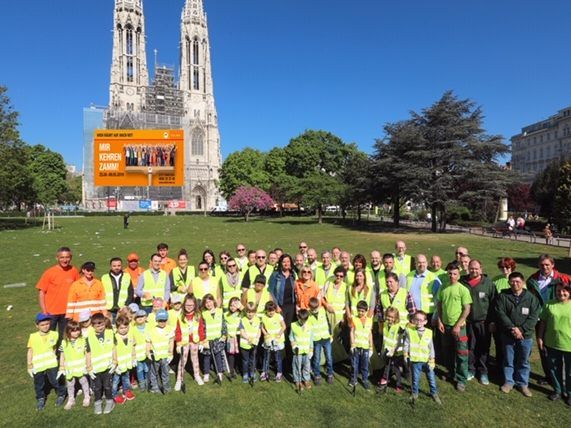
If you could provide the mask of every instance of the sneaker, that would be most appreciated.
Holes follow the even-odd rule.
[[[442,405],[442,402],[439,396],[437,395],[439,394],[435,394],[431,396],[434,402],[440,405]]]
[[[181,389],[181,387],[182,383],[180,379],[177,379],[175,383],[174,390],[176,391],[180,391]]]
[[[247,384],[248,382],[249,384],[249,377],[248,375],[244,375],[243,378],[243,383]]]
[[[569,406],[571,406],[571,396],[568,396],[565,401],[565,404]]]
[[[141,392],[146,392],[147,390],[147,385],[145,381],[144,381],[140,383],[139,384],[139,388]]]
[[[549,379],[546,377],[541,377],[537,382],[537,384],[542,386],[544,385],[548,385],[549,383]]]
[[[482,374],[479,380],[482,385],[489,385],[490,383],[489,379],[487,374]]]
[[[217,379],[218,383],[222,383],[224,377],[222,373],[218,373],[217,375]]]
[[[155,394],[159,394],[161,393],[160,389],[156,388],[156,389],[151,388],[149,391],[150,393]]]
[[[37,404],[36,409],[38,411],[40,411],[44,410],[45,406],[45,398],[41,398],[37,400]]]
[[[466,385],[464,383],[458,382],[456,385],[456,390],[459,392],[465,392],[466,388]]]
[[[414,403],[418,400],[418,394],[413,394],[415,393],[411,394],[410,399],[411,403],[415,404]]]
[[[370,385],[368,381],[364,381],[366,382],[363,382],[363,386],[365,390],[369,390],[370,389]]]
[[[209,376],[209,374],[205,374],[203,378],[203,382],[206,383],[208,383],[210,379]]]
[[[402,386],[396,386],[395,390],[397,394],[399,394],[403,392],[403,390]]]
[[[519,389],[523,396],[524,395],[526,397],[532,397],[532,393],[527,386],[523,386],[525,387],[520,387]]]
[[[126,399],[126,400],[131,401],[135,399],[135,396],[132,390],[127,390],[124,395]]]
[[[384,378],[384,377],[380,379],[378,384],[379,386],[383,386],[387,385],[388,382],[386,378]]]
[[[302,383],[301,382],[297,382],[299,383],[296,383],[296,389],[298,392],[302,392],[304,389],[304,387]]]
[[[83,407],[89,407],[90,403],[90,396],[85,396],[87,397],[84,397],[82,404]]]
[[[267,381],[268,379],[268,375],[264,372],[263,372],[260,377],[260,381]]]
[[[196,375],[195,380],[199,386],[200,386],[204,385],[204,382],[201,376],[197,376]]]
[[[64,404],[65,400],[65,395],[61,395],[56,398],[55,406],[57,407],[61,407]]]
[[[513,388],[513,384],[505,383],[501,386],[500,391],[506,394],[510,392]]]
[[[303,383],[306,389],[309,390],[313,387],[312,386],[310,382],[308,381],[304,381]]]
[[[95,400],[94,407],[94,412],[96,415],[100,415],[103,413],[102,406],[102,401],[100,400],[96,401]]]
[[[70,398],[69,398],[65,406],[64,407],[65,410],[71,410],[72,408],[75,404],[75,400]]]
[[[237,377],[237,375],[235,371],[233,370],[230,375],[230,379],[236,379]]]
[[[561,397],[559,393],[555,392],[548,396],[548,399],[551,401],[556,401],[560,399]]]
[[[467,381],[470,381],[474,379],[475,378],[474,373],[470,372],[469,372],[467,376]]]
[[[282,381],[283,377],[282,373],[277,373],[276,378],[275,376],[275,381],[276,383],[280,383]]]
[[[120,405],[124,404],[126,400],[124,396],[120,395],[118,395],[114,398],[114,402],[119,405]],[[106,403],[106,407],[107,409],[107,405]]]
[[[320,377],[316,377],[315,376],[314,381],[315,386],[320,386],[322,382],[322,378]]]
[[[327,378],[327,383],[330,385],[332,385],[334,381],[334,376],[332,375],[328,375]]]
[[[103,413],[106,414],[108,414],[112,412],[115,406],[115,401],[113,400],[106,399],[105,401],[105,405]]]

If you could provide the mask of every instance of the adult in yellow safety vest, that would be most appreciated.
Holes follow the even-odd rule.
[[[246,246],[240,243],[236,246],[237,257],[234,258],[238,265],[241,272],[245,272],[249,266],[248,265],[248,259],[246,251],[247,251]]]
[[[414,258],[406,254],[407,247],[404,241],[399,240],[395,242],[395,252],[394,256],[395,264],[395,271],[404,275],[408,275],[409,272],[415,268],[415,262]]]
[[[267,285],[272,272],[274,271],[273,267],[267,264],[266,256],[266,252],[260,249],[256,251],[256,260],[254,265],[249,267],[246,272],[243,278],[242,283],[242,287],[243,291],[253,287],[254,281],[258,275],[264,276],[266,280],[266,285]]]
[[[336,266],[332,263],[331,254],[328,250],[321,253],[322,263],[316,267],[315,272],[314,279],[321,291],[325,285],[326,281],[333,281],[334,277],[333,273]]]
[[[106,300],[106,308],[115,317],[119,309],[128,305],[133,302],[134,292],[131,283],[131,276],[123,271],[122,260],[120,257],[115,257],[110,260],[110,271],[102,276],[101,279],[105,292]]]
[[[234,297],[241,298],[242,294],[241,283],[242,279],[242,275],[238,268],[238,265],[235,259],[229,258],[226,263],[226,272],[219,278],[219,286],[220,288],[219,295],[222,295],[222,307],[224,311],[228,311],[230,299]]]
[[[268,290],[268,287],[265,286],[266,282],[266,278],[262,275],[258,275],[255,280],[254,288],[250,289],[244,291],[242,297],[242,302],[243,306],[247,306],[248,303],[254,303],[256,306],[258,315],[261,317],[265,310],[266,303],[273,300],[271,295]]]
[[[407,290],[413,299],[416,308],[421,310],[427,314],[429,320],[431,319],[435,309],[434,292],[434,287],[436,282],[437,291],[441,284],[437,276],[428,270],[428,262],[427,257],[423,254],[418,254],[416,257],[416,269],[407,275]]]
[[[139,297],[141,298],[141,308],[145,310],[148,314],[152,311],[153,298],[162,298],[166,303],[170,298],[170,292],[171,286],[169,277],[167,273],[161,269],[161,256],[156,253],[151,256],[151,268],[145,271],[140,277],[135,293]]]
[[[377,313],[380,325],[380,330],[382,330],[384,321],[384,314],[387,308],[392,307],[396,308],[399,312],[400,325],[405,328],[408,323],[409,317],[417,311],[412,298],[406,289],[399,287],[398,276],[393,272],[387,274],[387,289],[382,291],[379,297],[379,309]]]
[[[171,270],[169,276],[171,284],[171,292],[180,294],[182,298],[188,292],[192,280],[196,275],[194,266],[188,264],[188,252],[184,249],[180,249],[177,260],[177,266]]]
[[[188,291],[189,294],[194,294],[198,301],[200,307],[203,299],[207,294],[211,294],[214,298],[218,307],[221,307],[222,300],[217,277],[213,277],[209,266],[206,261],[202,261],[198,266],[198,276],[194,278]]]

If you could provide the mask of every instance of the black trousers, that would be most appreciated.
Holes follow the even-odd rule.
[[[104,394],[106,399],[110,400],[113,399],[112,390],[112,376],[107,369],[103,372],[97,373],[95,378],[92,384],[93,392],[95,401],[100,401]]]
[[[469,352],[468,367],[469,371],[475,375],[478,373],[487,375],[488,371],[487,364],[491,342],[491,335],[486,321],[480,321],[478,322],[471,322],[467,323],[467,331]]]
[[[34,383],[36,398],[37,399],[45,398],[46,394],[46,380],[52,388],[56,390],[58,396],[66,396],[66,389],[65,385],[59,383],[57,377],[58,368],[54,367],[35,374],[33,379]]]

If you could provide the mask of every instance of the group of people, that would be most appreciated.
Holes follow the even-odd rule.
[[[124,150],[125,158],[125,164],[127,167],[132,166],[175,166],[176,152],[176,146],[172,144],[166,145],[133,145],[125,146]]]
[[[302,241],[294,258],[278,247],[272,251],[250,250],[238,243],[235,254],[205,250],[197,267],[190,265],[188,252],[181,248],[175,260],[169,257],[168,244],[160,243],[144,269],[136,252],[128,255],[126,267],[120,257],[111,258],[108,271],[97,280],[93,261],[84,263],[79,271],[71,265],[72,251],[64,246],[57,251],[57,264],[44,272],[37,285],[41,310],[36,319],[37,332],[30,335],[28,346],[28,371],[34,381],[38,411],[45,407],[47,386],[57,390],[56,404],[71,410],[81,389],[84,406],[89,406],[93,394],[95,414],[110,413],[116,405],[134,399],[133,387],[155,393],[172,391],[168,372],[175,374],[174,390],[185,390],[185,374],[190,370],[198,386],[210,381],[211,372],[216,383],[242,375],[243,383],[272,380],[279,383],[289,374],[299,392],[334,380],[334,364],[350,360],[349,386],[355,391],[359,381],[366,390],[370,388],[370,366],[381,374],[374,379],[380,392],[393,385],[397,392],[403,391],[402,378],[411,376],[411,401],[418,400],[421,373],[427,374],[432,400],[441,405],[435,374],[436,363],[446,368],[445,377],[462,393],[470,380],[477,378],[482,385],[489,385],[490,362],[503,380],[500,390],[507,394],[515,387],[527,398],[532,396],[529,386],[531,345],[535,336],[544,373],[543,382],[552,386],[551,401],[562,399],[571,406],[571,278],[555,269],[554,259],[545,253],[539,257],[539,270],[526,280],[509,256],[498,260],[499,275],[492,278],[483,273],[482,262],[470,256],[467,248],[458,247],[452,261],[444,265],[439,255],[409,255],[404,241],[396,241],[394,253],[371,252],[369,263],[363,254],[351,255],[337,247],[322,252],[318,261],[317,251]],[[496,348],[495,360],[489,357],[492,337]]]

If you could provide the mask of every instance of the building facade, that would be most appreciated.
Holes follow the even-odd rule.
[[[103,109],[90,107],[84,110],[84,204],[87,209],[100,209],[106,204],[101,203],[112,195],[114,199],[137,200],[146,195],[163,205],[172,200],[185,201],[185,209],[201,211],[212,210],[222,202],[217,185],[221,163],[220,138],[213,86],[208,25],[203,0],[185,0],[181,16],[180,29],[180,61],[177,74],[174,66],[155,65],[153,80],[149,82],[149,73],[147,65],[145,19],[142,0],[115,0],[113,36],[113,46],[108,107]],[[110,189],[94,186],[93,167],[93,135],[92,131],[97,114],[101,114],[101,127],[107,129],[183,129],[185,136],[184,170],[185,182],[184,187],[152,187],[148,189],[124,187]]]
[[[523,128],[521,133],[511,138],[512,148],[512,168],[523,175],[530,180],[546,168],[550,163],[571,157],[571,106],[558,111],[556,115],[554,115],[545,120],[529,125]]]

